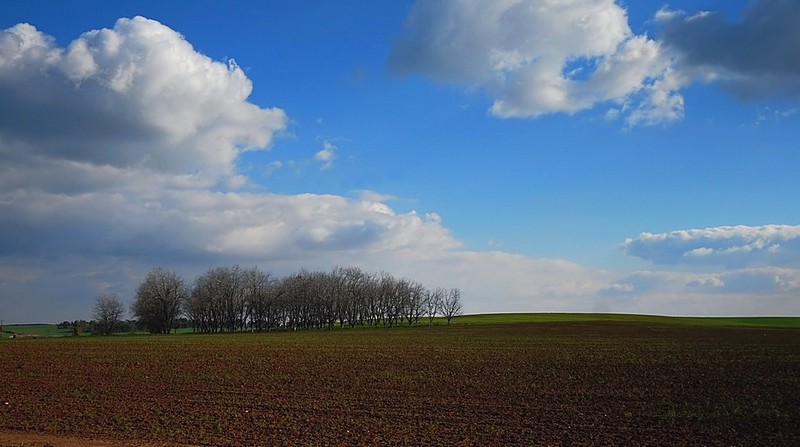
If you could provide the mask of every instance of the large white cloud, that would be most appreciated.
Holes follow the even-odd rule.
[[[782,225],[748,226],[741,225],[685,230],[679,230],[666,233],[643,233],[635,238],[627,239],[624,244],[624,248],[628,254],[662,264],[701,264],[730,266],[734,267],[764,265],[791,266],[800,266],[800,226],[792,225]]]
[[[263,109],[247,101],[253,85],[234,62],[216,62],[196,52],[180,34],[153,20],[136,17],[118,20],[113,29],[96,30],[85,33],[65,48],[57,47],[53,39],[27,24],[19,24],[0,33],[0,112],[5,118],[0,123],[6,157],[13,156],[5,147],[14,143],[16,152],[25,151],[31,155],[119,167],[140,167],[180,174],[191,174],[214,182],[233,175],[233,162],[242,150],[266,148],[275,133],[286,126],[286,116],[281,109]]]
[[[23,23],[0,33],[0,108],[14,110],[13,119],[0,121],[0,158],[4,161],[0,185],[3,226],[17,230],[3,232],[2,252],[13,254],[49,251],[55,247],[97,254],[155,250],[165,254],[173,248],[188,255],[223,253],[255,259],[295,255],[302,247],[394,249],[416,244],[438,249],[458,246],[434,216],[420,216],[415,213],[397,215],[384,203],[325,195],[284,196],[241,192],[219,186],[221,181],[238,184],[245,180],[235,170],[235,160],[243,150],[266,148],[275,132],[285,128],[286,116],[280,109],[262,109],[246,100],[253,86],[236,64],[215,62],[196,52],[180,34],[155,21],[138,17],[118,20],[114,28],[87,32],[64,49],[56,47],[52,38]],[[326,142],[321,161],[332,162],[335,148]],[[34,236],[20,238],[25,232]]]
[[[399,74],[421,73],[441,80],[462,83],[482,89],[493,99],[491,113],[499,117],[535,117],[550,113],[573,113],[603,104],[610,106],[605,116],[612,118],[623,117],[628,126],[661,124],[683,119],[684,100],[680,90],[695,82],[721,82],[738,97],[751,98],[780,95],[800,96],[800,3],[794,0],[759,0],[751,3],[736,23],[727,23],[722,13],[705,11],[692,14],[665,8],[653,13],[657,36],[635,35],[629,26],[623,3],[615,0],[520,0],[452,1],[418,0],[410,12],[404,33],[396,43],[389,61],[390,68]]]
[[[386,203],[391,197],[367,192],[356,198],[317,194],[279,195],[259,191],[249,180],[236,170],[236,158],[245,150],[266,149],[275,134],[285,127],[288,119],[279,108],[266,109],[248,102],[252,83],[234,63],[215,62],[196,52],[181,35],[152,19],[120,19],[113,28],[86,33],[62,49],[50,37],[25,23],[0,32],[0,109],[7,118],[0,121],[0,303],[5,321],[56,320],[88,317],[93,297],[112,290],[129,299],[145,272],[156,266],[174,267],[190,279],[212,266],[231,263],[256,264],[279,275],[304,267],[326,269],[336,265],[358,265],[368,271],[384,270],[424,281],[429,286],[462,287],[466,311],[497,311],[590,309],[593,294],[606,285],[603,275],[566,261],[528,258],[509,254],[464,251],[435,213],[397,213]],[[327,142],[316,158],[327,164],[334,160],[335,147]]]
[[[630,117],[631,124],[644,123],[650,124],[678,119],[683,116],[683,100],[675,91],[681,85],[670,69],[670,59],[662,52],[658,43],[644,35],[634,35],[628,24],[626,11],[613,0],[499,0],[474,2],[469,0],[446,2],[418,0],[407,19],[405,34],[395,44],[388,66],[398,73],[423,73],[443,80],[467,83],[485,89],[494,100],[490,112],[499,117],[534,117],[550,113],[574,113],[607,102]]]

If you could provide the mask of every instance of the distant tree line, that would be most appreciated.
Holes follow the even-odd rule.
[[[117,333],[128,333],[146,331],[139,321],[134,319],[121,319],[116,322],[113,331],[105,331],[101,325],[96,319],[88,320],[81,319],[72,321],[66,320],[55,325],[59,329],[66,329],[71,330],[73,335],[93,334],[102,335],[109,335]]]
[[[95,319],[88,320],[82,319],[70,321],[66,320],[55,325],[59,329],[66,329],[71,330],[73,335],[83,335],[87,334],[100,335],[127,334],[140,332],[148,332],[148,329],[140,320],[128,318],[117,321],[112,331],[104,330],[103,326]],[[185,317],[181,317],[176,320],[174,329],[191,328],[189,320]]]
[[[219,332],[318,329],[339,327],[412,325],[425,322],[431,325],[436,317],[443,317],[448,323],[463,311],[459,288],[444,288],[428,289],[415,280],[398,279],[387,273],[367,273],[357,267],[335,268],[329,271],[304,270],[278,279],[257,267],[244,268],[235,265],[213,268],[199,275],[190,286],[177,272],[158,268],[149,272],[137,289],[131,311],[139,327],[153,333],[168,333],[180,326],[188,326],[197,332]],[[93,318],[97,332],[107,334],[117,332],[124,310],[116,294],[97,297]]]

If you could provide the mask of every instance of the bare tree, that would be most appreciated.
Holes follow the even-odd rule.
[[[95,322],[95,327],[96,331],[103,335],[111,335],[120,326],[124,312],[124,308],[122,303],[116,293],[112,293],[99,296],[96,299],[93,311],[93,318]]]
[[[447,291],[444,294],[441,305],[441,309],[442,315],[446,318],[448,326],[455,316],[462,314],[461,291],[457,288],[452,288]]]
[[[326,327],[330,329],[334,327],[337,317],[337,302],[335,278],[331,273],[316,271],[309,274],[309,281],[308,285],[311,295],[313,322],[319,328]]]
[[[400,322],[403,308],[402,295],[400,284],[394,277],[387,273],[381,275],[379,283],[377,287],[380,301],[382,305],[384,325],[391,327]]]
[[[151,333],[158,333],[169,334],[174,327],[176,319],[182,314],[185,303],[189,296],[189,289],[180,275],[174,271],[168,271],[161,268],[156,268],[147,274],[144,280],[137,289],[136,298],[131,309],[132,314],[142,322]]]
[[[218,303],[222,311],[221,316],[222,329],[232,332],[244,328],[246,313],[246,301],[244,283],[244,279],[242,269],[237,265],[230,267],[219,267],[211,270],[205,275],[209,276],[214,288],[215,295],[215,299]]]
[[[425,313],[428,318],[428,324],[432,325],[435,318],[439,312],[440,312],[443,298],[446,293],[446,290],[442,288],[436,288],[436,289],[426,291],[424,303],[425,309]]]
[[[247,313],[252,330],[260,331],[271,328],[270,315],[274,302],[273,298],[274,280],[269,273],[264,271],[259,268],[254,266],[244,271],[243,278],[247,308]]]
[[[425,311],[425,304],[424,300],[426,292],[422,284],[415,281],[405,280],[401,280],[399,283],[401,294],[402,312],[402,316],[406,321],[409,326],[416,324]]]
[[[213,296],[208,285],[204,280],[204,275],[196,278],[190,294],[185,304],[185,312],[190,321],[194,331],[205,332],[211,332],[219,330],[219,320],[216,315],[212,300]]]
[[[194,279],[191,294],[177,273],[156,269],[151,272],[139,288],[132,311],[140,323],[153,332],[169,332],[175,325],[168,320],[169,304],[176,304],[174,320],[184,312],[195,331],[208,332],[252,330],[259,331],[342,327],[347,323],[350,327],[370,325],[374,326],[415,325],[426,315],[430,325],[436,316],[444,315],[449,323],[453,317],[461,313],[460,291],[456,289],[428,291],[420,282],[406,279],[397,280],[386,272],[375,274],[365,272],[359,267],[336,267],[327,272],[302,269],[297,273],[278,279],[256,267],[245,269],[236,265],[228,267],[215,267]],[[173,301],[170,293],[179,298]]]
[[[335,267],[331,273],[336,279],[337,284],[336,288],[338,316],[341,327],[346,319],[351,328],[358,324],[363,325],[366,313],[365,308],[367,303],[367,299],[366,295],[369,291],[368,283],[371,279],[358,267],[349,267],[345,268]]]

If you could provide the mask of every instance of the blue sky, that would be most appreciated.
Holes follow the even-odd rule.
[[[352,265],[418,279],[428,286],[461,287],[467,312],[548,311],[604,311],[704,315],[800,314],[800,225],[798,221],[800,98],[800,6],[789,0],[674,2],[565,1],[560,3],[520,0],[469,2],[98,2],[12,1],[4,4],[0,30],[0,203],[0,317],[8,321],[56,321],[88,317],[95,295],[117,291],[128,303],[145,272],[158,265],[177,270],[189,280],[216,265],[256,265],[280,275],[300,269]]]

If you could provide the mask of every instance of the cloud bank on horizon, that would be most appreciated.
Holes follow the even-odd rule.
[[[254,85],[234,60],[219,62],[199,53],[180,33],[154,20],[136,17],[119,19],[113,28],[88,31],[64,47],[32,25],[20,24],[0,32],[0,182],[0,302],[7,322],[87,317],[93,297],[111,290],[130,295],[146,272],[157,265],[177,269],[189,279],[211,267],[233,263],[256,264],[283,275],[303,267],[326,269],[336,265],[354,265],[420,280],[429,287],[461,287],[467,312],[544,311],[611,311],[682,314],[799,313],[800,274],[795,264],[800,226],[726,227],[642,235],[624,242],[627,254],[661,264],[711,266],[709,271],[606,271],[563,259],[535,258],[506,252],[466,250],[435,212],[397,212],[390,206],[391,197],[368,191],[352,198],[329,194],[274,195],[237,169],[237,161],[244,152],[268,150],[275,137],[286,130],[290,117],[278,107],[264,108],[248,101]],[[407,29],[389,59],[396,72],[420,72],[440,79],[477,85],[493,97],[492,114],[501,117],[533,117],[550,113],[573,113],[608,103],[632,124],[671,121],[682,117],[683,103],[679,88],[698,78],[702,67],[715,65],[715,77],[738,89],[782,74],[775,88],[792,91],[797,74],[793,67],[743,67],[726,59],[720,62],[689,54],[688,35],[678,29],[708,19],[661,10],[665,42],[631,32],[624,9],[611,0],[563,3],[511,1],[499,2],[418,2],[411,11]],[[323,170],[332,168],[338,148],[327,140],[314,156]],[[798,12],[779,1],[774,3],[792,13]]]
[[[796,267],[800,261],[800,226],[780,225],[770,225],[755,227],[739,225],[704,229],[682,230],[659,234],[643,233],[637,237],[627,239],[623,245],[628,254],[660,264],[694,264],[723,265],[735,267],[751,265],[771,265],[789,267]]]
[[[682,288],[675,293],[717,294],[730,297],[732,305],[739,299],[746,299],[755,295],[758,302],[766,306],[774,304],[774,300],[792,303],[800,286],[800,271],[797,264],[800,259],[800,225],[768,225],[756,227],[740,225],[701,229],[681,230],[658,234],[643,233],[624,242],[623,247],[627,254],[659,264],[710,267],[712,271],[682,275]],[[615,284],[615,290],[626,293],[645,292],[653,288],[674,286],[676,277],[674,272],[637,272]],[[720,271],[713,269],[720,266],[726,270]]]

